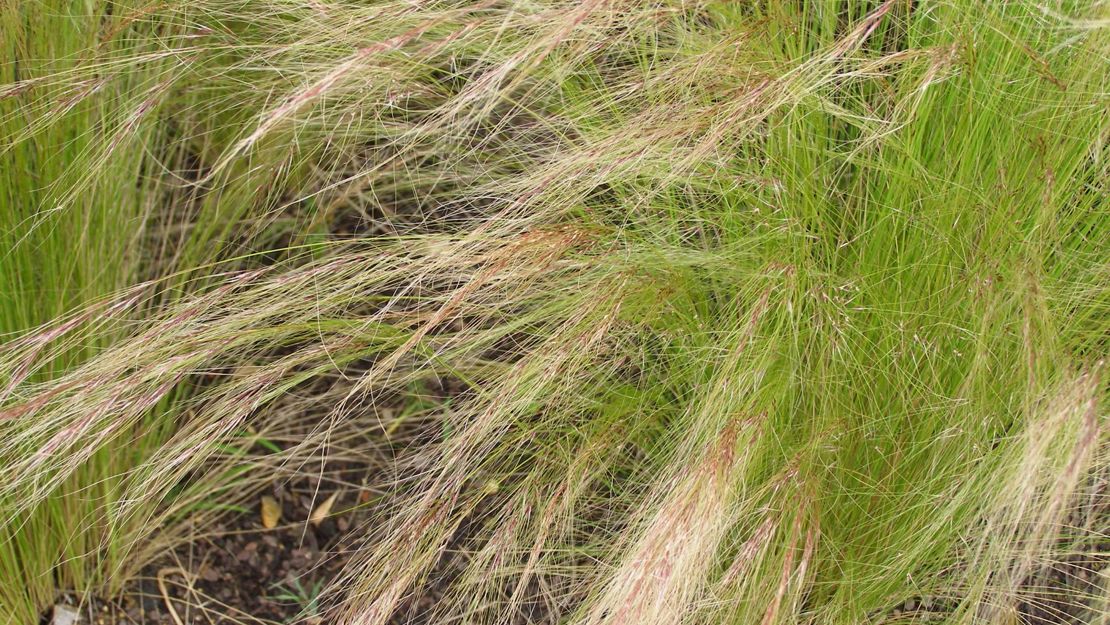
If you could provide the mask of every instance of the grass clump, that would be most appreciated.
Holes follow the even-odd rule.
[[[29,623],[59,590],[112,593],[168,543],[196,500],[216,491],[231,507],[266,470],[228,488],[237,436],[294,421],[306,426],[272,461],[299,468],[392,394],[435,379],[458,387],[449,407],[413,428],[362,427],[366,446],[391,450],[359,551],[313,605],[339,622],[782,623],[856,623],[928,618],[951,623],[1102,622],[1108,585],[1062,581],[1048,574],[1059,561],[1105,568],[1106,356],[1110,324],[1106,195],[1108,10],[1106,2],[851,1],[757,2],[197,2],[179,6],[103,4],[99,14],[42,0],[5,7],[4,43],[18,61],[3,65],[4,181],[4,358],[0,360],[1,566],[28,584],[0,592],[0,612]],[[49,18],[74,27],[67,52],[46,47]],[[466,554],[462,566],[442,565],[453,550]],[[76,256],[101,269],[68,269]]]

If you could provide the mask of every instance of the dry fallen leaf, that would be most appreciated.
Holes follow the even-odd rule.
[[[263,527],[269,529],[276,527],[281,517],[281,508],[277,501],[272,497],[268,496],[261,497],[261,507],[260,514]]]
[[[62,604],[54,605],[51,625],[73,625],[77,623],[79,619],[79,612],[75,608]]]
[[[339,492],[334,492],[318,506],[316,508],[311,514],[309,520],[314,526],[317,526],[329,516],[332,507],[337,499]]]

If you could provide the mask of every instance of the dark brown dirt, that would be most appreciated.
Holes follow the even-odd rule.
[[[448,399],[461,396],[465,390],[459,382],[442,380],[422,385],[405,397],[379,397],[378,411],[347,424],[346,438],[337,432],[335,447],[344,459],[276,472],[273,481],[247,497],[242,507],[225,513],[217,524],[206,524],[176,550],[145,568],[119,598],[86,601],[78,625],[177,625],[173,610],[183,624],[227,625],[326,624],[330,598],[319,595],[341,572],[364,534],[374,504],[388,484],[396,482],[407,448],[419,448],[433,438],[439,418],[436,414]],[[273,497],[281,506],[281,519],[274,529],[263,528],[260,511],[262,496]],[[390,424],[392,419],[400,419],[391,438],[398,444],[369,443],[376,429]],[[313,426],[312,419],[277,434],[275,440],[300,440]],[[329,516],[317,526],[308,521],[313,511],[335,493],[336,497]],[[426,596],[414,597],[414,603],[426,608],[438,595],[433,587]],[[75,604],[74,598],[62,597],[61,602]],[[49,613],[42,622],[50,625]]]
[[[122,597],[113,601],[94,601],[84,607],[79,625],[177,625],[169,609],[171,602],[183,625],[268,625],[281,624],[330,625],[325,604],[316,594],[338,575],[349,558],[361,524],[369,515],[370,490],[341,490],[330,516],[317,527],[307,521],[313,508],[338,490],[327,485],[335,482],[358,483],[366,477],[366,466],[327,466],[328,474],[337,478],[325,484],[308,475],[258,493],[250,510],[229,515],[224,523],[145,570]],[[1092,614],[1089,598],[1099,593],[1099,572],[1110,566],[1110,502],[1105,478],[1089,484],[1089,499],[1075,509],[1068,520],[1079,533],[1065,540],[1068,556],[1045,566],[1027,579],[1015,616],[1020,625],[1087,625]],[[432,576],[435,582],[400,607],[393,621],[399,625],[427,625],[438,597],[467,564],[467,537],[481,525],[481,513],[462,526]],[[885,623],[925,623],[941,621],[957,606],[955,601],[918,596],[875,621]],[[258,501],[264,495],[275,497],[283,507],[281,525],[269,530],[262,527]],[[549,611],[538,601],[519,616],[519,623],[549,623]]]
[[[341,573],[372,514],[373,492],[353,485],[372,483],[381,472],[365,462],[327,462],[318,475],[299,471],[252,494],[247,508],[227,514],[218,526],[204,528],[204,533],[149,567],[119,599],[87,602],[78,625],[176,625],[171,606],[183,625],[272,625],[279,624],[332,625],[327,615],[328,600],[317,594]],[[1091,605],[1091,597],[1100,593],[1100,578],[1110,565],[1110,472],[1092,477],[1076,495],[1066,526],[1070,528],[1057,546],[1062,557],[1041,567],[1026,579],[1013,617],[1017,625],[1086,625],[1100,607]],[[487,511],[481,506],[458,530],[422,593],[401,604],[393,621],[399,625],[431,625],[435,604],[468,563],[472,537],[480,535]],[[875,623],[925,623],[943,621],[958,605],[954,598],[914,597],[888,613],[873,615]],[[449,398],[463,396],[462,385],[447,383],[424,388],[419,399],[431,414]],[[436,430],[432,417],[412,419],[401,427],[399,437],[419,448]],[[537,591],[535,601],[527,603],[515,623],[549,623],[558,610],[545,605]],[[261,496],[274,497],[282,507],[281,521],[274,530],[262,527],[259,508]],[[308,521],[313,509],[334,493],[338,493],[330,516],[317,526]]]
[[[147,568],[120,599],[94,602],[87,611],[84,622],[99,625],[176,625],[169,604],[184,623],[224,624],[323,623],[324,601],[318,594],[340,571],[349,556],[354,529],[369,499],[369,491],[341,492],[334,504],[331,516],[317,526],[307,522],[312,510],[336,491],[323,484],[317,493],[313,478],[301,478],[263,493],[275,497],[282,506],[281,522],[274,530],[262,527],[257,498],[253,510],[231,514],[223,524],[207,529],[207,535],[179,548],[171,555]],[[346,478],[357,482],[359,470],[352,468]]]

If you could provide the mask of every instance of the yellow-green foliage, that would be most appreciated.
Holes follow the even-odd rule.
[[[438,436],[398,442],[384,425],[366,432],[366,444],[404,449],[397,464],[418,477],[392,483],[359,552],[327,594],[339,622],[384,625],[425,585],[445,589],[421,622],[506,623],[539,609],[558,622],[579,624],[884,623],[905,600],[928,601],[935,617],[949,623],[1009,623],[1051,591],[1029,583],[1044,566],[1072,554],[1092,554],[1110,519],[1075,523],[1077,505],[1106,509],[1097,479],[1107,468],[1105,360],[1110,332],[1110,220],[1106,209],[1110,4],[1089,0],[456,1],[230,0],[143,4],[22,0],[4,6],[1,101],[0,308],[6,340],[0,360],[0,578],[28,580],[0,591],[0,622],[29,623],[61,588],[114,593],[205,493],[242,496],[222,482],[236,459],[217,452],[247,429],[289,418],[283,399],[327,379],[331,389],[295,416],[320,426],[288,455],[323,446],[328,432],[373,409],[377,398],[425,379],[451,378],[467,389],[433,420]],[[1103,622],[1107,589],[1091,586],[1051,600],[1081,622]],[[436,566],[456,530],[472,518],[465,571],[447,580]]]

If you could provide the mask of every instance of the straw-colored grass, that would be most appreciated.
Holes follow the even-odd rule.
[[[270,463],[296,467],[376,410],[378,398],[424,380],[450,378],[466,389],[429,422],[437,435],[398,441],[386,424],[364,426],[367,446],[382,440],[402,451],[380,475],[388,496],[375,507],[362,547],[324,596],[337,622],[366,625],[402,622],[629,624],[890,623],[907,601],[930,604],[930,619],[956,623],[1019,623],[1040,606],[1062,622],[1104,623],[1108,584],[1046,586],[1043,570],[1066,557],[1106,565],[1107,358],[1110,317],[1107,170],[1110,4],[1096,0],[496,1],[200,0],[186,3],[14,1],[0,8],[0,182],[0,463],[0,581],[0,617],[0,623],[32,623],[61,590],[110,595],[175,539],[201,499],[234,502],[271,469],[239,467],[227,445],[295,418],[310,431]],[[465,525],[466,567],[448,576],[437,564]],[[443,597],[422,615],[410,598],[433,586]],[[329,390],[291,412],[289,399],[322,382]]]

